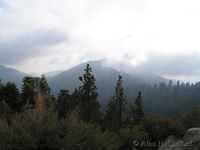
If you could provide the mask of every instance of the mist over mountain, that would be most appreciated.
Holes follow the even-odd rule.
[[[96,61],[91,61],[84,63],[82,63],[70,69],[63,71],[56,71],[45,73],[48,82],[51,89],[52,95],[53,93],[56,97],[62,88],[63,89],[69,90],[69,93],[73,93],[76,87],[78,89],[82,84],[78,77],[83,76],[84,72],[85,73],[84,69],[85,69],[87,64],[89,64],[92,69],[92,73],[94,76],[96,80],[95,84],[97,87],[98,95],[99,93],[98,99],[103,106],[107,105],[107,104],[109,100],[114,94],[116,83],[119,75],[121,75],[123,80],[123,84],[125,92],[126,97],[127,95],[127,100],[130,101],[135,97],[136,97],[138,91],[141,90],[140,87],[142,85],[152,85],[152,86],[156,83],[158,84],[162,82],[166,83],[170,80],[167,79],[152,73],[147,73],[145,74],[136,72],[132,74],[125,73],[116,69],[114,69],[111,67],[104,65],[104,60],[94,60]],[[6,83],[8,81],[14,82],[21,91],[21,89],[22,81],[24,76],[31,75],[24,73],[23,73],[11,68],[7,68],[3,66],[0,66],[0,78],[2,81],[2,83]]]
[[[56,70],[58,71],[53,71],[45,73],[45,75],[47,78],[52,77],[56,75],[61,73],[62,72],[64,71],[62,70]]]
[[[79,81],[79,77],[84,75],[82,74],[86,73],[84,71],[85,68],[88,63],[92,69],[92,73],[94,76],[96,80],[97,92],[98,90],[99,95],[98,99],[102,105],[106,105],[111,97],[114,95],[115,88],[117,80],[119,75],[121,75],[123,80],[123,84],[125,91],[125,95],[130,99],[136,96],[139,89],[138,90],[139,85],[145,84],[152,85],[152,86],[156,83],[165,82],[166,84],[169,80],[154,74],[150,74],[150,73],[146,75],[144,74],[137,74],[137,73],[132,75],[130,74],[124,73],[113,68],[104,66],[103,64],[104,60],[98,60],[96,61],[91,61],[84,63],[78,65],[68,70],[62,72],[52,77],[47,79],[52,91],[52,94],[57,95],[61,89],[64,89],[69,90],[70,93],[73,93],[75,89],[82,85],[81,81]]]
[[[197,100],[199,96],[195,91],[198,91],[200,82],[195,84],[176,82],[178,81],[171,81],[158,75],[148,71],[138,72],[133,68],[129,68],[133,73],[125,73],[122,71],[118,71],[122,68],[113,68],[109,66],[105,65],[105,60],[96,60],[80,64],[67,70],[61,72],[59,71],[52,72],[45,74],[49,85],[51,89],[51,93],[55,96],[63,89],[68,90],[70,95],[74,92],[75,88],[79,89],[79,86],[82,86],[82,82],[78,79],[86,72],[84,70],[89,63],[92,69],[92,73],[96,79],[95,84],[97,88],[98,96],[98,100],[102,107],[100,108],[104,111],[111,97],[115,95],[115,88],[119,75],[123,76],[122,77],[124,90],[124,94],[126,97],[127,103],[127,107],[129,107],[129,103],[133,104],[137,96],[139,91],[141,91],[144,105],[144,109],[147,115],[154,114],[161,114],[170,117],[174,115],[177,116],[186,111],[191,107],[199,104]],[[24,76],[32,76],[18,71],[14,69],[0,66],[0,78],[4,84],[8,81],[14,82],[21,91],[22,80]],[[180,98],[183,104],[180,105],[176,105]],[[169,105],[174,107],[168,107]]]
[[[96,79],[96,85],[100,85],[99,90],[101,88],[101,84],[105,82],[106,83],[108,83],[108,88],[110,84],[112,87],[116,83],[118,76],[118,75],[122,75],[124,80],[124,84],[128,86],[135,84],[139,84],[144,83],[154,85],[152,84],[163,82],[168,82],[168,79],[162,77],[158,75],[151,73],[138,73],[137,70],[133,73],[124,73],[121,68],[117,69],[113,69],[113,67],[108,66],[104,65],[105,60],[103,58],[102,60],[88,61],[90,62],[83,63],[64,71],[63,70],[59,70],[45,73],[45,75],[48,79],[49,83],[52,88],[52,92],[56,94],[58,93],[60,89],[67,89],[71,92],[73,92],[74,88],[78,88],[81,83],[78,78],[84,74],[84,69],[86,68],[86,64],[90,64],[90,66]],[[22,80],[24,76],[40,76],[40,75],[32,73],[33,74],[24,73],[12,68],[9,68],[2,65],[0,65],[0,78],[2,83],[6,83],[8,81],[14,82],[17,86],[19,88],[21,88]]]

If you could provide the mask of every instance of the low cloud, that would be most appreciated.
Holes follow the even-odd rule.
[[[138,55],[130,57],[126,55],[119,60],[109,58],[105,60],[104,65],[110,67],[120,70],[127,73],[136,74],[141,74],[145,75],[152,74],[156,74],[164,76],[189,76],[199,76],[200,74],[200,53],[197,51],[188,52],[190,51],[183,53],[175,55],[170,55],[159,53],[146,54],[145,56]],[[134,58],[136,63],[138,64],[133,64],[134,60]],[[141,58],[140,62],[139,58]]]
[[[53,53],[53,50],[54,46],[58,44],[63,42],[67,42],[67,37],[65,33],[65,32],[62,31],[57,29],[45,30],[41,30],[43,29],[39,30],[29,33],[11,41],[2,43],[1,41],[0,46],[0,62],[1,64],[8,63],[17,63],[26,59],[32,58],[40,56],[48,56],[48,55]]]
[[[142,1],[132,0],[111,0],[107,1],[103,0],[89,0],[85,1],[75,0],[71,1],[61,0],[59,3],[53,0],[46,1],[32,0],[9,1],[3,0],[0,6],[0,18],[1,22],[0,31],[0,63],[15,68],[24,72],[32,72],[43,73],[54,70],[64,70],[86,61],[102,59],[106,59],[106,64],[123,71],[132,73],[139,72],[150,72],[162,74],[180,75],[184,74],[189,75],[199,75],[200,54],[199,35],[200,35],[199,6],[197,2],[189,3],[180,0],[175,2],[170,0],[165,2],[161,1],[141,0]]]
[[[157,73],[163,75],[200,75],[200,54],[197,50],[196,52],[190,52],[174,55],[169,55],[157,54],[147,55],[147,60],[135,67],[134,68],[133,72],[141,72],[145,73],[146,72],[153,73]]]

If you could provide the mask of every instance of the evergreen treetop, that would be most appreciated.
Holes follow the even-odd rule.
[[[79,87],[80,101],[80,105],[81,113],[83,120],[87,122],[92,121],[97,121],[97,122],[101,120],[100,118],[101,114],[99,108],[100,110],[100,105],[97,99],[98,95],[97,90],[97,86],[96,88],[95,81],[96,81],[94,75],[91,74],[92,70],[89,64],[88,63],[85,70],[84,68],[85,74],[84,73],[83,77],[79,77],[79,79],[82,83],[83,85]]]

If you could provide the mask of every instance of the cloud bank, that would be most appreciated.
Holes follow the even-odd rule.
[[[67,0],[60,0],[59,2],[54,0],[45,0],[41,1],[37,0],[16,0],[0,0],[0,18],[1,22],[0,29],[0,64],[15,68],[25,72],[33,72],[42,73],[54,70],[67,69],[76,65],[82,62],[93,60],[106,58],[108,65],[120,68],[121,70],[130,71],[129,67],[136,71],[144,70],[158,73],[164,75],[199,75],[200,46],[199,42],[200,38],[200,32],[199,28],[200,24],[200,2],[196,0],[188,1],[180,0],[176,1],[144,0],[139,1],[137,0],[107,0],[75,0],[71,1]]]

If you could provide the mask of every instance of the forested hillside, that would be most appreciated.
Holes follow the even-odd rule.
[[[148,114],[160,114],[167,117],[178,117],[184,113],[187,113],[192,106],[196,105],[200,106],[200,92],[199,94],[200,88],[200,82],[196,82],[195,84],[190,84],[189,82],[185,83],[180,83],[178,80],[177,83],[173,85],[172,81],[169,81],[168,85],[164,83],[156,84],[153,86],[144,85],[140,87],[141,92],[142,90],[145,110]]]
[[[114,92],[111,96],[107,95],[106,105],[102,114],[102,106],[99,100],[99,95],[96,84],[96,78],[90,65],[88,63],[77,79],[80,83],[71,94],[67,89],[60,89],[57,98],[51,94],[51,89],[45,76],[37,77],[25,76],[22,81],[21,93],[15,84],[9,81],[6,84],[0,83],[0,134],[1,136],[0,145],[2,149],[57,149],[76,150],[87,149],[91,150],[95,149],[104,150],[127,150],[132,148],[153,150],[158,148],[160,141],[164,140],[168,135],[182,136],[188,128],[199,126],[200,121],[199,117],[200,113],[199,102],[200,96],[199,92],[200,82],[195,84],[183,83],[178,82],[174,86],[171,80],[167,85],[163,82],[157,85],[140,84],[131,88],[131,85],[125,88],[122,74],[117,76],[113,79],[116,79],[115,84],[112,88]],[[105,89],[107,89],[108,84],[103,82]],[[153,143],[153,145],[149,146],[149,143]]]
[[[128,74],[124,73],[112,68],[108,67],[102,65],[103,61],[104,60],[100,60],[96,61],[92,61],[88,62],[93,69],[92,68],[92,73],[94,74],[96,81],[95,83],[97,87],[98,97],[99,102],[102,106],[101,110],[104,112],[107,104],[110,98],[114,93],[114,87],[116,83],[118,76],[119,75],[123,76],[123,83],[125,91],[125,93],[128,102],[131,102],[137,95],[138,90],[141,90],[140,86],[148,85],[152,86],[156,83],[158,84],[161,82],[168,84],[169,80],[161,77],[157,75],[151,73],[145,74]],[[71,94],[73,93],[75,88],[80,87],[81,83],[78,79],[87,64],[88,63],[83,63],[78,65],[55,76],[50,78],[47,78],[48,83],[51,88],[51,92],[57,97],[58,92],[59,93],[60,89],[64,89],[69,91],[70,95]]]
[[[93,69],[92,72],[95,76],[98,95],[98,100],[101,105],[101,111],[105,114],[105,109],[110,99],[114,93],[114,87],[119,74],[123,77],[124,90],[127,102],[132,103],[140,90],[143,94],[143,99],[144,109],[147,116],[154,114],[160,114],[166,117],[179,117],[183,113],[188,112],[190,108],[194,105],[200,105],[199,98],[200,98],[199,89],[199,82],[192,84],[188,83],[182,83],[179,81],[172,81],[156,76],[152,74],[151,77],[143,75],[144,76],[137,76],[123,73],[112,68],[102,66],[102,60],[98,61],[90,61],[90,65]],[[78,78],[82,74],[85,67],[87,63],[84,63],[77,66],[66,71],[64,71],[52,77],[47,78],[47,81],[51,89],[51,93],[57,98],[59,93],[61,89],[69,91],[69,94],[72,94],[76,88],[78,88],[81,84]],[[6,84],[7,81],[14,82],[20,92],[22,89],[22,83],[23,77],[27,75],[18,71],[14,69],[1,66],[0,70],[2,83]],[[129,107],[129,105],[126,106]]]
[[[166,117],[174,117],[174,118],[178,117],[183,113],[188,112],[190,108],[194,105],[200,105],[200,103],[198,100],[200,97],[198,93],[198,88],[200,83],[190,84],[189,82],[185,83],[180,83],[180,81],[172,81],[152,74],[150,75],[137,76],[123,73],[112,68],[102,66],[102,61],[92,61],[88,62],[93,69],[92,72],[94,74],[96,81],[95,83],[97,87],[98,97],[99,102],[102,106],[101,109],[104,114],[107,103],[114,93],[114,87],[119,74],[123,77],[124,92],[126,99],[128,103],[132,103],[137,96],[139,90],[143,93],[143,100],[144,108],[146,115],[156,114],[160,114]],[[61,73],[51,78],[47,78],[48,83],[51,88],[53,94],[57,97],[57,95],[61,89],[68,90],[71,95],[74,91],[74,89],[80,87],[81,83],[78,79],[85,67],[87,63],[84,63]],[[126,106],[129,107],[129,105]]]

